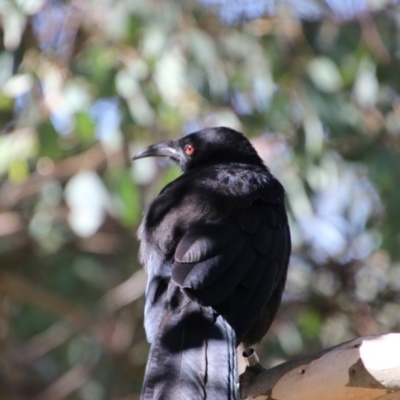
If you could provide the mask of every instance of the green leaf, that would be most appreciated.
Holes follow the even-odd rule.
[[[300,313],[298,321],[300,330],[304,336],[310,339],[313,339],[317,337],[320,331],[321,326],[322,322],[320,314],[314,310],[308,309]]]
[[[16,160],[18,161],[16,161],[10,165],[8,173],[9,177],[9,180],[14,183],[20,183],[24,182],[27,178],[29,174],[29,169],[28,165],[26,161]]]
[[[141,216],[141,208],[140,193],[138,187],[133,181],[129,170],[116,170],[111,172],[107,179],[112,191],[116,197],[118,208],[119,217],[122,224],[129,227],[133,225],[139,221]]]
[[[59,146],[59,136],[52,124],[48,121],[44,121],[38,128],[39,148],[39,152],[41,156],[46,156],[53,159],[60,157],[62,153]]]
[[[75,130],[78,138],[85,144],[90,144],[94,142],[95,138],[94,134],[95,130],[95,125],[91,118],[89,117],[87,113],[81,112],[75,113]]]

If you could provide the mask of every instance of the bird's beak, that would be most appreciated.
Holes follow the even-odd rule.
[[[141,158],[150,157],[168,157],[175,160],[179,160],[179,153],[175,145],[174,141],[168,141],[152,145],[148,147],[136,154],[133,158],[134,161]]]

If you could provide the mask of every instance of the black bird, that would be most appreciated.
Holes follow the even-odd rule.
[[[248,140],[241,133],[225,127],[203,129],[175,140],[152,145],[136,155],[134,159],[153,156],[169,157],[180,165],[183,174],[164,188],[147,209],[138,233],[141,242],[140,257],[148,273],[145,309],[145,331],[151,346],[142,393],[142,400],[205,400],[232,400],[237,398],[236,347],[241,343],[247,348],[261,340],[269,328],[280,304],[286,278],[291,245],[287,217],[284,204],[284,189],[277,179],[272,175]]]

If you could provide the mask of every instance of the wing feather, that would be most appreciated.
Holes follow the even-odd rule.
[[[184,287],[184,292],[191,298],[205,306],[215,306],[221,303],[231,296],[234,292],[236,287],[239,285],[248,269],[252,270],[254,265],[257,261],[257,256],[250,246],[245,246],[239,255],[229,268],[229,269],[214,282],[205,288],[200,290],[194,290],[190,288]],[[248,267],[243,268],[244,264]]]
[[[280,293],[276,294],[276,289],[286,270],[290,245],[286,216],[282,205],[259,201],[231,218],[213,223],[196,223],[191,226],[178,244],[172,269],[172,279],[183,291],[188,298],[204,306],[210,306],[225,317],[241,338],[248,331],[270,299],[280,297]],[[274,317],[278,306],[278,302],[272,301],[271,309],[266,312]]]

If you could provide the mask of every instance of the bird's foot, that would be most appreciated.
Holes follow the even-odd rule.
[[[247,366],[245,372],[240,375],[239,380],[239,389],[240,399],[245,399],[249,398],[248,395],[251,384],[253,383],[258,374],[259,374],[266,369],[259,363],[259,358],[257,354],[254,349],[250,348],[245,348],[242,354],[245,360]]]
[[[259,358],[256,352],[253,348],[245,348],[242,354],[245,360],[247,367],[252,367],[258,364],[259,364]]]

